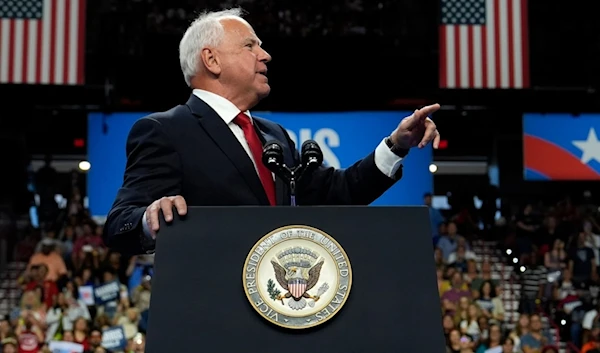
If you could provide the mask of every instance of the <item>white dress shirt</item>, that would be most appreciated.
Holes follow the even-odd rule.
[[[246,151],[256,167],[256,162],[255,162],[242,129],[232,121],[241,112],[235,105],[226,99],[220,96],[208,91],[198,89],[194,89],[193,94],[202,100],[212,108],[223,120],[229,127],[239,141],[242,146]],[[389,177],[393,177],[401,165],[403,158],[399,157],[392,152],[382,139],[375,151],[375,163],[381,172]],[[243,112],[252,119],[251,113],[247,111]]]
[[[247,153],[256,168],[256,161],[255,161],[242,129],[236,124],[233,121],[237,115],[241,112],[234,104],[225,98],[211,92],[199,89],[194,89],[193,94],[202,100],[214,110],[221,119],[226,123]],[[378,168],[382,173],[391,178],[394,176],[402,164],[403,159],[392,152],[385,142],[385,139],[382,140],[376,148],[374,157],[375,163]],[[144,213],[142,224],[146,235],[150,234],[148,225],[146,221],[146,213]],[[252,121],[252,116],[249,110],[244,112]]]

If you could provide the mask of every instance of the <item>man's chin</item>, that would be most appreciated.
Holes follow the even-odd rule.
[[[267,84],[266,84],[258,90],[258,94],[261,100],[262,99],[267,98],[270,93],[271,89],[269,85]]]

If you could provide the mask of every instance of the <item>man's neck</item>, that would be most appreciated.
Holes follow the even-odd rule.
[[[222,97],[229,101],[238,108],[241,112],[247,111],[253,108],[258,102],[253,101],[250,97],[246,96],[247,95],[232,94],[230,89],[217,82],[198,85],[200,84],[193,84],[193,89],[198,89],[210,92]]]

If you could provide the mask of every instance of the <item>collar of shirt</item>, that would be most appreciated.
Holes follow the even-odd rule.
[[[231,102],[227,99],[212,92],[204,90],[198,89],[194,89],[193,94],[202,100],[212,108],[223,120],[228,126],[241,111]],[[252,121],[252,117],[249,110],[244,112]]]

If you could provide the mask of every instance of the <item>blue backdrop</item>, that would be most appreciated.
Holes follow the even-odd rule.
[[[314,139],[323,149],[325,163],[338,168],[347,167],[374,150],[383,138],[393,131],[402,118],[411,112],[355,112],[333,113],[291,113],[253,112],[253,114],[278,122],[286,128],[298,146],[307,139]],[[88,156],[91,166],[88,176],[88,186],[89,206],[93,215],[100,216],[106,215],[114,200],[117,190],[121,186],[126,159],[125,152],[125,140],[134,121],[148,114],[144,113],[115,113],[111,114],[93,113],[88,116]],[[421,205],[423,193],[433,191],[433,177],[429,170],[432,159],[432,150],[430,146],[421,150],[413,149],[404,162],[404,175],[402,180],[372,204],[374,205]]]

